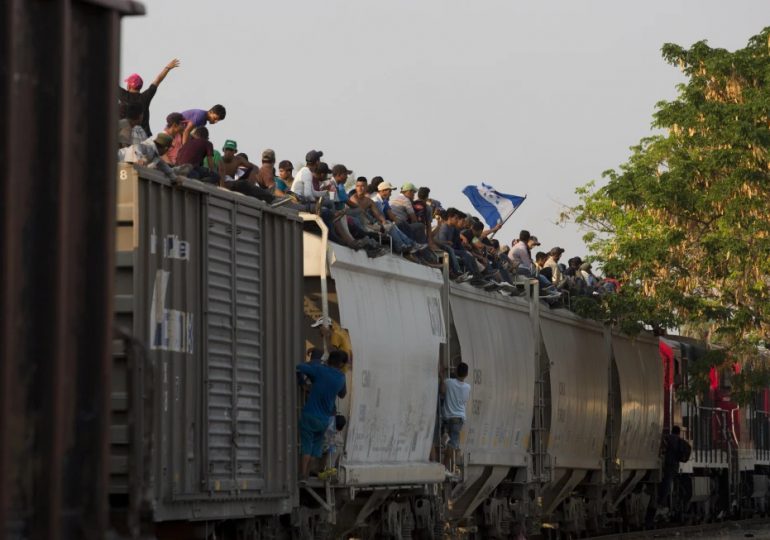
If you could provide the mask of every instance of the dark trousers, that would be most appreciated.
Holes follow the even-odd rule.
[[[219,174],[215,172],[210,170],[206,167],[200,166],[194,166],[188,174],[188,178],[196,179],[206,183],[218,185],[219,181]]]
[[[669,498],[673,481],[678,471],[673,469],[664,469],[663,473],[663,477],[659,488],[657,502],[657,506],[669,506]]]
[[[233,191],[254,197],[267,203],[272,203],[275,198],[270,192],[260,187],[245,179],[240,179],[238,180],[225,182],[225,187]]]

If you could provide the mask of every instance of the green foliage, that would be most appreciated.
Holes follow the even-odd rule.
[[[658,102],[652,125],[664,132],[641,140],[626,163],[602,174],[607,183],[599,188],[593,181],[577,190],[581,202],[567,215],[585,229],[584,240],[605,274],[618,278],[624,284],[620,294],[607,296],[587,314],[604,321],[612,321],[629,330],[647,325],[658,328],[707,323],[712,340],[728,348],[733,359],[742,359],[756,342],[767,339],[770,320],[770,182],[770,80],[769,27],[749,40],[747,47],[733,52],[709,47],[704,40],[687,49],[670,43],[662,47],[664,60],[680,68],[688,80],[679,86],[676,100]]]

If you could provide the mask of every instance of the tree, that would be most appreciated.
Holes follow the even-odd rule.
[[[593,315],[615,321],[627,331],[645,325],[682,328],[702,332],[709,342],[728,348],[725,362],[742,360],[746,366],[756,357],[757,344],[767,339],[770,326],[770,136],[770,26],[749,40],[747,47],[731,52],[698,42],[688,49],[670,43],[662,47],[663,59],[683,71],[687,81],[679,85],[677,99],[657,103],[652,125],[664,133],[642,139],[627,162],[603,174],[607,184],[599,188],[592,182],[578,189],[580,203],[565,214],[586,229],[585,241],[606,274],[616,276],[624,285],[619,296],[606,298]]]

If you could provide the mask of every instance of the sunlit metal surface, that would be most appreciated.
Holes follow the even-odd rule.
[[[612,347],[618,372],[622,407],[620,433],[618,442],[617,455],[624,469],[654,469],[658,467],[658,454],[663,417],[663,371],[657,340],[644,336],[633,339],[624,336],[612,335]]]
[[[520,305],[467,286],[453,287],[450,299],[453,318],[460,342],[463,361],[469,365],[469,375],[467,381],[471,386],[471,394],[467,407],[467,419],[464,431],[463,449],[467,456],[468,464],[524,466],[528,459],[527,451],[532,418],[535,376],[533,331],[526,305]]]
[[[352,364],[350,410],[345,452],[340,464],[341,477],[352,483],[366,483],[367,479],[381,483],[397,483],[435,481],[443,478],[443,465],[428,462],[436,420],[439,346],[444,339],[444,324],[441,305],[441,274],[434,269],[414,264],[399,257],[387,256],[369,260],[364,253],[334,246],[330,272],[335,282],[339,305],[341,326],[349,330],[354,356]],[[383,475],[377,472],[384,464],[391,470],[391,474]]]
[[[483,494],[494,488],[507,475],[509,467],[525,467],[527,462],[534,398],[535,378],[533,330],[527,304],[475,289],[468,285],[452,286],[450,299],[454,323],[459,339],[463,361],[470,366],[467,381],[471,386],[471,394],[466,409],[466,422],[461,440],[461,447],[465,456],[464,482],[453,491],[456,513],[468,516],[483,499]],[[487,466],[497,466],[484,483],[477,483]]]
[[[603,335],[603,329],[599,325],[577,320],[573,317],[549,314],[540,318],[540,323],[545,346],[550,362],[550,381],[552,405],[548,450],[555,468],[601,469],[602,464],[602,453],[607,413],[609,351]]]

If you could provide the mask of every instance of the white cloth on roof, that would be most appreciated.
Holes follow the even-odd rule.
[[[161,159],[156,145],[152,139],[147,139],[144,142],[132,145],[118,150],[118,162],[133,163],[150,168],[159,170],[173,180],[177,176],[169,165]]]

